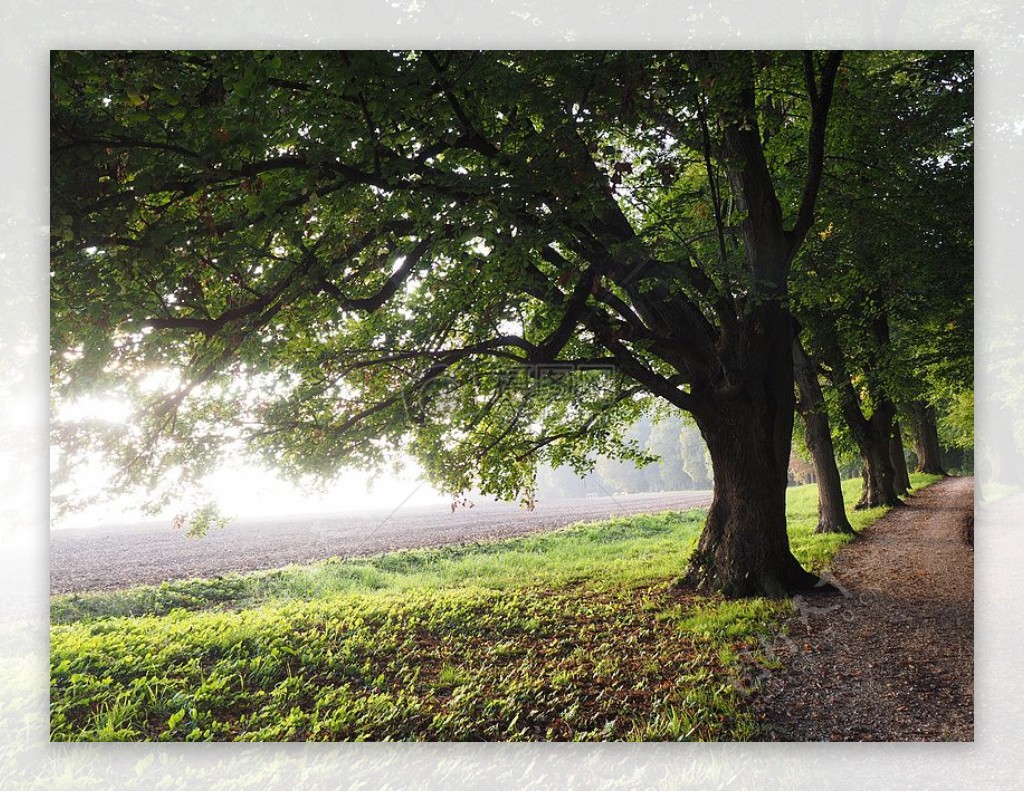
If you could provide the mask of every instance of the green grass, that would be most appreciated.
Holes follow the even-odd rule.
[[[814,534],[817,523],[817,490],[815,485],[789,488],[787,495],[787,513],[790,542],[793,553],[807,568],[819,572],[826,569],[837,551],[853,537],[848,535],[836,534]],[[847,514],[854,530],[858,533],[886,513],[887,508],[877,508],[853,511],[852,506],[861,494],[861,479],[847,479],[842,483],[844,500],[847,506]],[[941,480],[942,476],[914,473],[910,475],[913,492]]]
[[[734,601],[680,594],[670,586],[684,566],[704,518],[700,511],[615,519],[526,538],[293,567],[271,572],[171,583],[116,592],[53,597],[51,604],[51,739],[58,740],[742,740],[755,737],[757,728],[744,703],[742,666],[787,611],[787,604],[760,599]],[[789,490],[793,549],[803,563],[821,570],[842,540],[814,535],[816,492],[809,486]],[[877,511],[852,516],[860,527],[878,516]]]
[[[334,560],[306,565],[294,565],[271,571],[170,582],[155,586],[140,586],[120,591],[62,595],[51,598],[51,623],[58,624],[98,617],[164,615],[176,610],[243,609],[270,602],[305,601],[352,593],[387,593],[458,588],[468,586],[500,590],[537,586],[560,587],[576,581],[600,580],[605,584],[627,583],[637,585],[678,574],[703,523],[704,511],[695,510],[684,513],[672,512],[648,516],[624,517],[521,538],[425,550],[399,551],[363,559]]]

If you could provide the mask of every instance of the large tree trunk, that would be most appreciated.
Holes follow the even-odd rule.
[[[715,79],[708,84],[723,108],[717,120],[722,132],[720,158],[726,171],[744,245],[748,271],[758,288],[757,299],[716,305],[722,326],[715,342],[715,361],[699,361],[700,378],[692,378],[692,364],[686,363],[695,400],[700,402],[692,412],[707,444],[712,461],[715,495],[698,545],[692,557],[686,579],[703,589],[734,597],[760,595],[778,597],[815,586],[819,578],[803,569],[790,551],[786,523],[786,489],[795,408],[792,349],[793,323],[789,313],[787,289],[790,263],[812,224],[814,205],[821,178],[828,110],[840,55],[831,52],[815,85],[815,63],[809,54],[805,60],[812,120],[808,144],[808,174],[794,227],[787,230],[765,156],[757,121],[756,66],[751,56],[718,52],[694,56],[696,63],[706,63]],[[714,202],[722,256],[727,255],[717,197]],[[711,138],[705,131],[706,163],[711,177]]]
[[[884,506],[896,506],[901,505],[896,489],[895,474],[890,454],[891,427],[895,411],[889,406],[879,405],[870,419],[865,422],[861,431],[853,432],[862,456],[864,486],[861,497],[854,508],[863,509]]]
[[[943,475],[947,475],[941,463],[941,452],[936,423],[934,408],[922,401],[911,403],[908,410],[914,434],[915,450],[917,457],[916,472]]]
[[[792,321],[787,311],[776,303],[760,307],[755,318],[760,328],[742,354],[749,368],[740,388],[714,394],[707,408],[693,413],[710,452],[714,478],[714,497],[700,540],[690,562],[686,579],[697,588],[736,597],[760,595],[778,597],[815,586],[820,579],[803,569],[790,551],[786,520],[786,488],[794,415],[792,340]]]
[[[911,487],[902,438],[901,428],[898,420],[894,420],[889,446],[890,458],[894,473],[894,489],[898,497],[908,495]]]
[[[797,409],[803,418],[805,442],[811,454],[817,482],[819,503],[818,507],[819,519],[815,531],[819,533],[854,533],[846,514],[840,475],[835,460],[835,455],[828,418],[825,408],[823,394],[811,361],[797,338],[793,342],[794,376],[799,394]]]
[[[734,597],[758,595],[777,597],[813,587],[819,579],[803,569],[790,551],[786,527],[786,468],[779,463],[770,405],[762,402],[734,406],[713,416],[703,415],[698,422],[709,448],[714,472],[714,498],[697,548],[691,558],[686,580],[698,588]]]

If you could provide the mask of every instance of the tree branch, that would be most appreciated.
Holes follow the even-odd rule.
[[[788,234],[791,250],[796,250],[803,241],[813,223],[814,210],[823,172],[826,135],[829,110],[832,102],[835,78],[842,58],[841,51],[831,51],[822,67],[820,85],[816,83],[813,52],[804,52],[804,74],[811,107],[811,126],[808,137],[808,169],[800,205],[794,227]]]
[[[622,389],[598,409],[594,410],[582,424],[571,430],[541,437],[532,444],[517,457],[517,461],[523,461],[535,454],[543,448],[560,440],[570,440],[585,437],[593,425],[604,413],[608,409],[616,404],[641,392],[642,388],[638,386]]]
[[[626,345],[617,338],[613,327],[603,314],[593,312],[586,317],[585,324],[605,347],[612,353],[616,361],[628,375],[649,389],[651,393],[662,397],[681,409],[692,411],[696,404],[689,394],[681,390],[670,380],[651,370],[635,357]]]
[[[375,294],[367,297],[357,298],[352,298],[345,295],[325,277],[320,278],[320,284],[325,292],[332,296],[345,311],[362,311],[371,312],[377,310],[392,298],[432,244],[433,239],[428,237],[423,239],[410,251],[405,255],[401,264],[395,269],[381,289]]]
[[[442,93],[463,130],[464,134],[460,140],[466,148],[470,148],[490,158],[499,155],[499,150],[479,131],[455,94],[447,74],[447,63],[442,66],[433,52],[426,52],[425,56],[438,78]]]

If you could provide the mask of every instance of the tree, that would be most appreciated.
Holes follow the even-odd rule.
[[[836,462],[835,452],[824,397],[818,379],[817,369],[797,337],[793,346],[795,379],[799,396],[797,408],[805,424],[804,440],[813,462],[819,497],[819,519],[815,530],[819,533],[853,533],[853,529],[846,515],[840,475]]]
[[[908,494],[911,486],[905,450],[902,437],[902,430],[898,419],[894,419],[889,444],[889,455],[894,474],[894,485],[897,496],[902,497]]]
[[[344,465],[379,467],[400,447],[415,455],[435,482],[453,493],[475,488],[503,497],[531,497],[538,461],[586,468],[595,453],[643,458],[622,432],[656,398],[690,412],[709,446],[716,493],[687,577],[698,587],[733,595],[779,595],[815,584],[788,549],[784,494],[793,420],[792,322],[787,308],[790,266],[812,226],[839,57],[837,53],[374,52],[336,53],[61,52],[54,55],[52,87],[52,375],[56,400],[94,389],[115,393],[139,406],[135,422],[120,427],[57,424],[56,436],[72,458],[81,447],[108,447],[126,481],[178,486],[242,447],[294,475],[327,475]]]
[[[868,352],[867,360],[858,373],[854,375],[834,334],[825,345],[824,359],[829,368],[832,385],[836,388],[843,415],[851,434],[861,453],[864,488],[855,509],[900,505],[896,471],[891,452],[892,437],[895,425],[896,407],[880,374],[881,360],[889,344],[888,323],[883,316],[871,322],[867,341],[862,348]],[[855,377],[859,382],[864,397],[857,393],[853,383]]]
[[[972,60],[969,53],[921,53],[895,60],[886,52],[862,61],[860,70],[851,70],[850,101],[842,107],[841,139],[835,141],[827,163],[822,202],[825,230],[806,249],[796,276],[797,314],[811,332],[815,358],[824,365],[837,394],[842,414],[862,455],[865,486],[859,506],[896,505],[909,486],[897,407],[939,399],[952,388],[967,388],[973,371],[972,294],[973,273],[972,206]]]
[[[941,459],[941,451],[934,407],[922,400],[909,403],[908,412],[913,426],[915,451],[917,458],[916,472],[942,475],[946,475]]]

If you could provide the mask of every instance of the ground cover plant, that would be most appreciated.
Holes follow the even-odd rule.
[[[756,737],[757,725],[744,705],[744,667],[789,608],[786,602],[759,598],[737,601],[688,593],[674,585],[701,530],[703,512],[687,512],[615,519],[519,539],[397,554],[103,593],[54,597],[51,604],[51,739],[61,740],[741,740]],[[820,571],[847,537],[813,534],[817,501],[813,485],[789,490],[788,508],[792,547],[803,565]],[[860,530],[885,510],[854,512],[853,525]],[[843,487],[850,503],[859,495],[857,481]],[[938,477],[914,476],[918,488]]]

